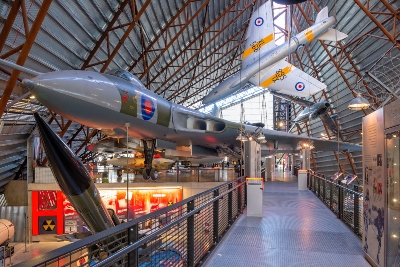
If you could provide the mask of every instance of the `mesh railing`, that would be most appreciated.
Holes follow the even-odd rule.
[[[328,179],[323,175],[310,171],[308,174],[307,185],[309,189],[315,193],[317,197],[337,215],[337,217],[345,223],[361,238],[362,234],[363,221],[362,217],[363,207],[363,199],[362,188],[354,185],[352,189],[341,183],[341,181],[332,181]]]
[[[93,235],[41,256],[19,264],[15,266],[104,266],[198,266],[202,263],[243,210],[246,204],[245,191],[245,179],[241,177],[167,207]]]

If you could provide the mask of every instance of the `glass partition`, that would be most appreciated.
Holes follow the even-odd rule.
[[[399,240],[400,232],[400,167],[399,163],[400,147],[400,143],[399,132],[394,132],[386,135],[386,146],[387,168],[387,190],[388,194],[387,203],[388,210],[387,211],[387,223],[388,221],[387,230],[387,251],[386,266],[399,266],[400,262],[400,238]],[[375,207],[371,207],[373,212]],[[373,177],[369,178],[373,180]],[[379,191],[379,188],[375,189]]]

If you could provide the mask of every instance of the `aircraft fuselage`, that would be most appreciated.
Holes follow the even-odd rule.
[[[324,102],[318,102],[310,106],[306,106],[296,117],[293,121],[294,122],[304,122],[310,119],[314,119],[319,117],[319,116],[324,114],[328,111],[330,107],[330,103],[328,102],[322,101]]]

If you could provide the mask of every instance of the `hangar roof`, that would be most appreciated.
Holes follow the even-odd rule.
[[[49,0],[0,1],[0,57],[40,72],[70,69],[82,69],[103,72],[115,68],[126,69],[137,75],[148,88],[169,100],[193,108],[199,108],[203,97],[216,85],[239,70],[245,35],[250,16],[265,0],[204,0],[200,1],[102,0],[53,1]],[[357,91],[361,91],[376,108],[395,99],[399,88],[399,52],[400,44],[395,42],[399,37],[400,2],[393,0],[374,0],[366,2],[339,0],[335,1],[315,0],[293,6],[292,10],[274,5],[274,18],[277,19],[289,13],[287,28],[276,27],[276,38],[301,31],[311,25],[318,11],[325,6],[329,5],[329,14],[337,17],[337,28],[350,36],[338,43],[314,41],[308,46],[298,51],[290,59],[293,64],[328,84],[327,92],[316,94],[315,99],[325,98],[333,103],[335,113],[340,114],[338,122],[344,131],[356,131],[360,129],[360,118],[371,111],[355,112],[347,109],[347,105]],[[49,111],[33,99],[29,99],[29,92],[19,84],[27,74],[14,72],[9,68],[0,65],[0,89],[2,96],[0,103],[1,120],[0,129],[0,188],[9,180],[24,178],[26,147],[27,137],[33,132],[34,123],[31,110],[39,110],[82,158],[87,160],[95,156],[84,148],[90,140],[103,138],[104,134],[71,121]],[[309,134],[314,135],[325,130],[321,122],[311,124]],[[360,142],[360,135],[348,139],[353,142]],[[375,78],[364,74],[369,70]],[[378,61],[388,50],[388,54]],[[387,90],[382,83],[392,91]]]

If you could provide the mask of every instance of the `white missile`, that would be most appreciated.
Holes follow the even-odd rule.
[[[329,28],[335,25],[336,21],[334,17],[328,17],[328,8],[326,7],[318,13],[315,24],[302,32],[291,38],[289,42],[276,47],[273,35],[274,31],[272,11],[270,0],[259,8],[252,16],[249,24],[249,28],[246,38],[246,45],[242,57],[242,66],[241,71],[223,81],[210,92],[203,100],[203,104],[209,104],[220,100],[232,94],[242,87],[247,83],[249,83],[282,93],[295,96],[304,97],[314,94],[321,90],[325,89],[326,85],[305,73],[289,63],[284,59],[290,54],[294,52],[299,48],[309,43],[315,39],[331,41],[338,41],[347,37],[347,35],[334,29]]]

